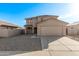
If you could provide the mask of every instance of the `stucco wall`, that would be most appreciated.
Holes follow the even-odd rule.
[[[0,37],[8,37],[20,34],[21,33],[21,29],[7,29],[0,27]]]
[[[29,25],[33,25],[33,27],[36,27],[37,23],[43,21],[41,20],[46,20],[51,18],[52,19],[56,19],[58,17],[52,16],[43,16],[39,17],[34,17],[30,19],[26,20],[27,24]],[[32,20],[32,23],[29,24],[29,20]]]
[[[63,23],[55,19],[51,19],[51,20],[46,21],[38,24],[37,29],[37,35],[66,35],[66,24]]]
[[[56,19],[50,19],[50,20],[42,22],[36,25],[39,26],[63,26],[61,25],[65,26],[67,25],[63,23]]]
[[[8,37],[8,33],[7,29],[3,28],[0,27],[0,37]]]
[[[68,35],[79,35],[79,25],[74,25],[70,26],[67,26],[68,30]]]
[[[13,36],[17,35],[21,33],[21,30],[19,29],[15,29],[13,30],[9,29],[7,30],[8,32],[8,36]]]

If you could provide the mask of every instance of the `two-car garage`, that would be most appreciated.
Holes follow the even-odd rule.
[[[40,27],[40,35],[62,35],[63,34],[62,29],[63,28],[57,27]]]
[[[37,30],[37,35],[41,35],[44,36],[42,35],[46,36],[53,35],[57,35],[61,36],[62,35],[66,35],[66,24],[68,24],[64,22],[56,19],[51,19],[44,21],[45,22],[38,23]]]

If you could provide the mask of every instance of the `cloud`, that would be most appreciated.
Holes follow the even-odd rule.
[[[63,20],[63,19],[68,22],[72,23],[73,22],[79,21],[79,4],[77,3],[73,3],[71,4],[71,8],[70,12],[64,15],[62,15],[58,18],[61,19]]]

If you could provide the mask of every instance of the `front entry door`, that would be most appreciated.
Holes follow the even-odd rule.
[[[30,34],[32,34],[32,27],[28,27],[27,33]]]
[[[37,34],[37,27],[35,27],[34,30],[34,34]]]

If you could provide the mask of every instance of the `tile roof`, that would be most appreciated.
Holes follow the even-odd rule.
[[[54,17],[58,17],[60,16],[52,15],[39,15],[41,16],[36,16],[28,18],[25,18],[25,20],[26,20],[38,17],[47,17],[45,16]]]
[[[0,25],[4,25],[16,27],[20,27],[19,26],[8,22],[0,20]]]

